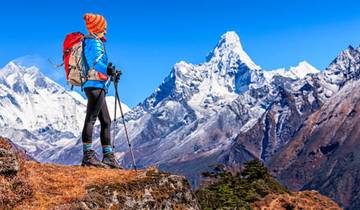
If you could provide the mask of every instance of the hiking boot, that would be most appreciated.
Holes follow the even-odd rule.
[[[111,168],[116,169],[123,169],[118,162],[115,157],[114,153],[107,153],[105,154],[104,154],[103,158],[102,163],[105,164]]]
[[[108,168],[108,166],[104,164],[98,159],[95,151],[93,150],[87,150],[89,151],[85,151],[84,154],[81,166],[92,166],[102,168]]]

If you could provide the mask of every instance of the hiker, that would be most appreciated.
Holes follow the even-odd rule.
[[[121,72],[116,70],[114,66],[108,60],[107,54],[104,45],[105,40],[105,35],[107,31],[107,24],[105,19],[102,15],[88,13],[84,15],[84,17],[89,34],[84,37],[84,46],[83,50],[85,59],[88,66],[87,80],[81,85],[88,99],[86,112],[86,116],[82,133],[83,151],[83,155],[82,166],[110,167],[111,168],[122,168],[117,161],[114,154],[111,142],[110,127],[111,129],[111,120],[105,98],[110,82],[110,78],[113,80],[118,80]],[[92,148],[92,135],[95,122],[97,118],[99,118],[101,126],[100,136],[103,154],[103,158],[102,161],[98,160],[96,152]]]

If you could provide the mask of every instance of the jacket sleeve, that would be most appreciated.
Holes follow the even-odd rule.
[[[105,57],[105,53],[102,45],[104,44],[99,40],[93,39],[85,39],[84,54],[86,61],[90,69],[94,69],[99,72],[106,75],[107,73],[107,65],[106,59],[102,59]],[[94,64],[96,60],[100,55],[104,55],[103,56],[94,66]]]

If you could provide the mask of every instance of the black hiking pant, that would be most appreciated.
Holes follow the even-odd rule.
[[[105,89],[93,88],[85,88],[84,91],[86,95],[88,100],[87,105],[86,116],[84,125],[82,133],[82,141],[85,143],[92,143],[92,137],[93,129],[97,118],[99,118],[101,126],[100,137],[102,145],[111,145],[111,137],[110,133],[111,125],[111,120],[105,99],[106,93]]]

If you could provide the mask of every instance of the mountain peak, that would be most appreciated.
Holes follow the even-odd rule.
[[[255,64],[248,55],[243,49],[240,39],[236,32],[232,31],[229,31],[222,35],[218,43],[214,49],[210,54],[208,57],[208,61],[215,60],[223,60],[223,58],[235,58],[239,59],[242,63],[246,65],[251,69],[260,69],[260,67]]]
[[[306,61],[302,61],[300,62],[299,62],[298,66],[309,67],[313,67],[311,64]],[[314,68],[315,68],[315,67],[314,66]]]
[[[229,45],[230,44],[238,45],[238,47],[242,48],[241,44],[240,39],[237,33],[233,31],[228,31],[230,32],[227,32],[221,36],[221,38],[219,42],[219,44],[223,44],[224,43]]]
[[[11,61],[3,67],[2,71],[3,71],[5,75],[10,75],[15,73],[26,74],[36,75],[40,73],[40,69],[35,66],[32,66],[28,67],[21,65],[13,61]]]
[[[335,60],[338,59],[342,59],[346,57],[353,57],[354,55],[359,53],[360,46],[357,48],[355,48],[351,45],[350,45],[344,50],[343,50]]]
[[[217,49],[221,50],[219,49],[226,50],[224,49],[239,51],[237,52],[243,51],[243,48],[241,43],[240,38],[237,33],[233,31],[229,31],[222,35],[216,46],[214,51]]]
[[[282,68],[270,71],[266,71],[264,72],[265,76],[268,80],[270,80],[275,76],[279,76],[286,77],[294,79],[301,79],[305,77],[309,74],[315,74],[321,72],[312,65],[306,61],[300,61],[298,65],[294,67],[289,67],[291,68],[287,70],[284,68]]]
[[[6,80],[8,84],[12,84],[13,88],[16,87],[15,89],[19,91],[23,89],[25,90],[30,89],[34,91],[35,89],[40,88],[45,88],[47,89],[51,87],[52,90],[57,89],[57,90],[61,89],[59,85],[55,84],[53,81],[48,79],[40,70],[40,69],[35,66],[32,66],[28,67],[18,64],[17,62],[11,61],[5,67],[1,69],[2,76]],[[22,88],[18,89],[20,88],[18,87],[24,87]]]
[[[11,61],[3,67],[2,70],[6,72],[17,71],[22,68],[14,62],[12,61]]]
[[[359,79],[359,71],[360,53],[359,48],[355,49],[351,46],[349,46],[349,47],[341,52],[332,62],[326,69],[324,72],[325,76],[325,80],[329,83],[338,85],[339,86],[343,86],[346,81],[356,78],[354,79]]]
[[[290,71],[294,73],[294,74],[299,76],[299,78],[303,78],[306,75],[310,73],[316,73],[321,72],[312,65],[306,61],[302,61],[300,62],[299,62],[298,66],[294,67],[290,67]]]

